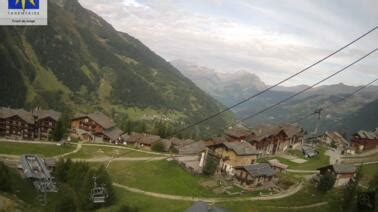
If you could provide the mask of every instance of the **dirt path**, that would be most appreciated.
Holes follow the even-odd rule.
[[[301,170],[291,169],[287,169],[287,172],[296,173],[306,173],[311,174],[318,173],[318,170]]]
[[[124,189],[128,191],[141,194],[158,198],[173,200],[186,201],[200,201],[213,203],[220,202],[228,202],[247,201],[268,200],[285,198],[294,194],[301,190],[303,186],[303,183],[298,184],[295,186],[281,193],[269,196],[249,197],[213,197],[215,198],[208,197],[210,198],[202,197],[192,197],[188,196],[172,195],[146,191],[136,188],[128,187],[130,186],[122,185],[117,183],[113,183],[114,186],[120,188]]]
[[[68,156],[69,155],[74,154],[80,151],[82,147],[82,143],[84,142],[81,142],[77,143],[69,143],[72,144],[76,144],[76,146],[75,150],[74,150],[70,152],[55,156],[53,158],[57,159]]]
[[[179,155],[175,155],[164,153],[153,152],[144,150],[136,149],[124,146],[119,146],[103,144],[93,144],[85,143],[87,144],[83,144],[83,146],[91,146],[106,147],[110,148],[125,149],[134,151],[148,154],[164,156],[169,157],[173,156],[177,156]]]
[[[284,209],[303,209],[319,207],[321,206],[328,205],[328,202],[318,202],[320,203],[308,204],[310,205],[296,206],[262,206],[265,207],[269,208]]]
[[[102,157],[100,158],[92,158],[86,159],[74,158],[71,160],[78,161],[95,162],[116,161],[152,161],[163,160],[167,158],[168,157],[120,157],[116,158],[108,157]]]

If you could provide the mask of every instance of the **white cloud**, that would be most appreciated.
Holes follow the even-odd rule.
[[[319,1],[280,1],[260,0],[254,1],[242,0],[236,1],[212,0],[194,0],[190,1],[180,0],[120,0],[112,1],[98,0],[86,1],[79,1],[87,8],[92,10],[111,23],[116,29],[126,32],[139,39],[153,50],[168,60],[181,59],[193,62],[225,72],[230,72],[245,69],[255,73],[268,83],[276,82],[320,59],[373,27],[378,17],[378,6],[377,1]],[[378,31],[373,33],[360,42],[356,43],[353,47],[322,64],[304,75],[292,80],[287,84],[311,84],[320,76],[324,76],[350,63],[378,45]],[[371,59],[363,62],[352,70],[362,68],[360,76],[352,71],[338,78],[346,83],[353,84],[365,83],[370,78],[378,75],[377,66],[377,53]]]

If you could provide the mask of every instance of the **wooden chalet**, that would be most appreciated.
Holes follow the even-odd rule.
[[[353,135],[353,137],[351,141],[351,147],[357,151],[362,151],[371,150],[377,148],[378,148],[378,128],[377,128],[373,131],[362,131],[364,130],[359,131]]]
[[[242,185],[254,187],[264,185],[264,184],[272,182],[276,175],[276,171],[267,163],[261,163],[257,164],[253,164],[247,166],[235,167],[235,174],[234,176],[237,181]]]
[[[71,121],[71,127],[76,134],[81,138],[90,141],[94,142],[98,141],[102,142],[102,141],[106,142],[115,143],[122,142],[123,131],[118,128],[115,124],[112,119],[100,112],[95,112],[88,114],[76,114]]]
[[[225,142],[217,144],[211,145],[208,148],[207,154],[211,154],[219,158],[219,164],[218,168],[219,172],[228,174],[229,175],[234,175],[234,167],[239,166],[244,166],[256,163],[258,153],[254,147],[250,144],[244,141],[245,142]]]
[[[31,112],[22,109],[0,108],[0,136],[9,138],[14,139],[19,139],[30,140],[37,139],[42,140],[49,139],[49,136],[55,128],[56,124],[60,117],[61,113],[51,110],[45,110],[37,109]]]
[[[287,151],[287,149],[292,148],[298,148],[303,142],[303,130],[295,125],[289,124],[276,125],[268,124],[263,124],[251,129],[250,130],[250,134],[244,139],[248,142],[253,146],[263,155],[267,154],[270,155]]]
[[[354,176],[356,172],[356,167],[352,165],[348,164],[332,164],[334,165],[323,166],[325,167],[318,168],[319,172],[319,177],[327,173],[331,173],[335,175],[336,179],[334,186],[342,186],[347,184]]]

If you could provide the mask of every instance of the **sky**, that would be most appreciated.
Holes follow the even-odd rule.
[[[231,73],[238,71],[247,71],[255,74],[268,84],[272,84],[280,81],[319,60],[378,25],[378,0],[372,0],[256,0],[103,0],[80,0],[81,5],[95,12],[111,24],[119,31],[125,32],[140,40],[152,50],[168,61],[177,60],[183,60],[198,65],[207,67],[219,72]],[[374,49],[378,47],[378,29],[349,48],[284,84],[288,86],[306,84],[310,85],[348,65]],[[366,84],[378,77],[378,51],[341,74],[322,84],[344,83],[354,85]]]

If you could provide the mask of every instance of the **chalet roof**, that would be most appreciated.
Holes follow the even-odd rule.
[[[74,117],[74,119],[82,118],[87,117],[91,119],[103,127],[103,128],[107,129],[115,126],[115,124],[112,119],[111,119],[107,116],[101,112],[97,112],[99,111],[93,113],[87,114],[77,113]]]
[[[156,142],[160,140],[161,140],[160,136],[155,135],[151,135],[145,134],[137,143],[143,144],[146,145],[151,145]]]
[[[289,166],[280,162],[276,159],[272,159],[267,161],[272,167],[277,167],[283,169],[287,169],[288,167]]]
[[[49,110],[37,109],[39,110],[35,110],[32,112],[34,116],[35,116],[39,119],[43,119],[49,117],[55,120],[56,121],[58,121],[61,116],[61,113],[53,110]]]
[[[237,127],[233,128],[225,130],[225,134],[228,136],[236,138],[241,138],[246,137],[251,134],[251,130],[247,128],[243,127]]]
[[[263,140],[263,139],[273,135],[277,135],[282,130],[279,126],[270,124],[263,124],[251,129],[252,133],[247,139],[248,141],[253,140],[259,141]]]
[[[343,143],[349,145],[349,143],[342,135],[335,131],[331,132],[325,132],[325,135],[329,137],[332,140],[338,143]]]
[[[15,116],[17,116],[26,122],[30,124],[34,124],[34,118],[31,112],[26,111],[23,109],[14,109],[2,107],[1,109],[0,107],[0,118],[9,118]]]
[[[358,131],[355,135],[356,137],[366,139],[377,139],[378,137],[377,133],[373,132],[363,131],[365,130],[362,130]]]
[[[104,135],[111,139],[111,140],[115,140],[122,136],[123,133],[124,135],[124,132],[120,129],[117,127],[113,127],[108,129],[107,128],[104,132]]]
[[[346,164],[334,164],[332,165],[331,165],[319,168],[317,169],[319,170],[323,169],[327,169],[332,168],[334,172],[338,174],[355,173],[356,171],[356,167],[354,165]]]
[[[255,177],[264,176],[268,177],[273,176],[277,173],[276,172],[268,163],[260,163],[258,164],[254,164],[246,166],[240,167],[236,167],[239,169],[241,168],[247,171],[250,175]]]
[[[223,142],[225,143],[221,143],[229,149],[233,150],[237,155],[254,155],[258,154],[258,152],[250,143],[246,142]]]
[[[189,155],[194,154],[198,154],[202,151],[206,149],[207,146],[205,141],[196,141],[198,142],[193,142],[184,146],[178,148],[179,154]]]
[[[170,139],[172,145],[177,146],[184,146],[192,143],[196,141],[189,139],[184,139],[186,140],[179,139],[175,137],[174,137]]]
[[[145,135],[141,133],[131,132],[127,140],[127,142],[134,143],[139,142],[142,138],[142,137]]]
[[[281,127],[289,138],[290,138],[296,135],[301,135],[302,133],[302,129],[297,125],[295,124],[285,123],[278,126]]]

